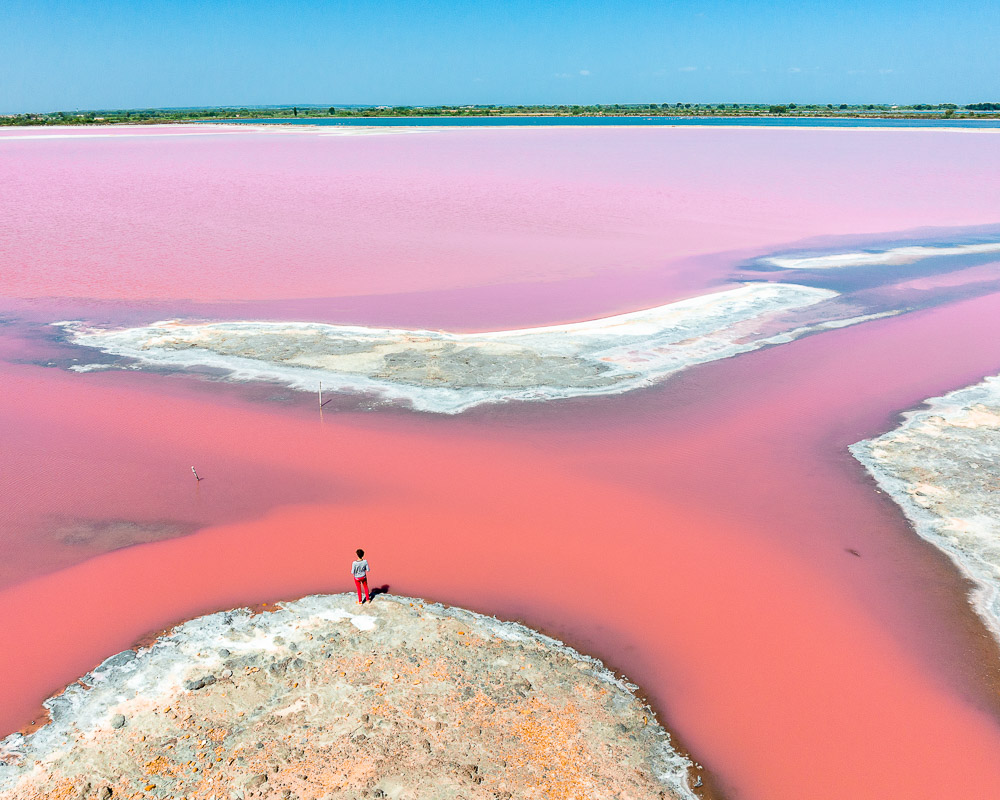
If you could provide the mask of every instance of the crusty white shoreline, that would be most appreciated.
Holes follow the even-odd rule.
[[[950,557],[964,575],[974,583],[969,602],[1000,642],[1000,463],[1000,375],[925,402],[925,407],[904,413],[902,425],[884,435],[850,445],[850,453],[863,464],[878,484],[900,507],[918,534]]]

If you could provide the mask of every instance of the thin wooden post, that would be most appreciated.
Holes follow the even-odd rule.
[[[192,473],[193,473],[196,480],[200,482],[202,479],[198,474],[194,466],[192,466],[191,469]]]
[[[320,380],[319,385],[319,405],[321,409],[323,407],[322,390],[322,383]]]

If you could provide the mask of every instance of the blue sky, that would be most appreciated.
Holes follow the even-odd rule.
[[[806,0],[619,2],[404,0],[94,0],[0,0],[0,112],[89,108],[292,103],[460,104],[465,103],[727,102],[944,102],[1000,101],[1000,13],[997,0],[881,0],[825,2]]]

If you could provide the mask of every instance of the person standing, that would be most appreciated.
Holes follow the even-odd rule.
[[[362,604],[367,601],[370,602],[367,575],[369,571],[369,565],[367,561],[364,557],[364,549],[356,550],[357,559],[352,564],[351,572],[355,583],[358,595],[358,604]],[[362,599],[362,586],[364,589],[364,599]]]

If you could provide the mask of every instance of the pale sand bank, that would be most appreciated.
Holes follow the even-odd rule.
[[[532,797],[660,799],[696,797],[688,785],[691,762],[672,748],[670,738],[631,687],[596,661],[524,626],[417,600],[383,595],[361,610],[349,595],[311,596],[257,616],[245,609],[205,616],[180,625],[149,648],[117,654],[47,703],[53,721],[26,737],[16,734],[0,743],[0,798],[184,797],[190,799],[271,797],[303,800],[368,797],[413,800]]]
[[[409,405],[415,410],[454,414],[484,403],[616,394],[650,385],[688,367],[786,341],[835,324],[853,324],[871,317],[853,317],[832,303],[806,318],[796,313],[839,297],[835,291],[789,284],[756,283],[640,311],[583,322],[518,330],[466,334],[438,331],[388,329],[300,322],[222,322],[206,323],[162,322],[149,326],[115,330],[92,328],[74,322],[61,323],[73,343],[134,360],[141,367],[218,368],[237,380],[271,380],[302,390],[355,393]]]
[[[813,256],[777,256],[761,259],[760,263],[768,264],[783,269],[831,269],[876,266],[901,266],[932,258],[946,256],[961,256],[1000,253],[1000,241],[950,246],[904,246],[880,250],[869,250]]]
[[[871,473],[881,488],[898,503],[920,536],[945,552],[976,585],[970,600],[991,631],[1000,641],[1000,375],[972,386],[926,401],[926,407],[906,413],[901,426],[879,437],[852,445],[851,452]]]

